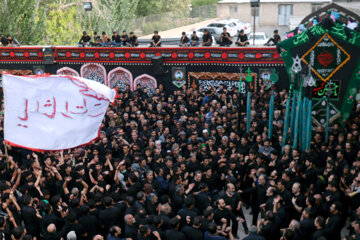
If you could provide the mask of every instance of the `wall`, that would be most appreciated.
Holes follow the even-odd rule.
[[[229,4],[225,3],[220,3],[222,4],[217,4],[217,17],[222,19],[231,18],[236,18],[246,22],[252,23],[251,18],[251,8],[249,3],[233,3]],[[260,22],[260,26],[278,26],[278,3],[260,3],[260,10],[259,14]],[[312,12],[312,3],[292,3],[293,7],[293,17],[302,19],[308,15]],[[230,6],[238,6],[238,13],[236,14],[230,11]],[[321,5],[324,6],[328,4],[326,3]]]

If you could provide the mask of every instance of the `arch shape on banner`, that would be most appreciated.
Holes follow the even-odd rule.
[[[126,89],[126,86],[128,85],[130,86],[130,90],[133,91],[134,89],[133,81],[133,77],[132,73],[128,70],[124,68],[120,67],[117,67],[109,72],[107,78],[108,87],[113,88],[118,87],[118,90],[123,91],[127,90]]]
[[[157,87],[157,80],[153,77],[147,74],[143,74],[135,78],[134,82],[133,89],[136,90],[136,86],[139,84],[140,84],[142,88],[147,88],[149,91],[150,96],[155,90]]]
[[[69,67],[64,67],[59,69],[58,69],[56,73],[58,74],[56,75],[68,75],[73,76],[80,77],[80,74],[75,70]]]
[[[87,63],[82,66],[80,70],[81,76],[81,77],[99,82],[103,84],[108,85],[107,82],[107,77],[106,70],[103,65],[95,63]]]

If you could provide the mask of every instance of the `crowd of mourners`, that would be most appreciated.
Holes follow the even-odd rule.
[[[282,148],[283,118],[287,94],[285,90],[275,92],[275,106],[273,136],[267,139],[268,114],[270,93],[262,87],[252,98],[251,126],[248,134],[246,130],[245,100],[234,87],[230,91],[224,87],[194,90],[184,87],[170,95],[166,94],[161,83],[152,96],[139,86],[133,93],[129,88],[124,92],[120,92],[115,104],[110,106],[102,123],[100,139],[89,145],[59,152],[35,152],[2,144],[0,156],[0,239],[25,240],[34,239],[57,240],[62,239],[155,240],[212,240],[233,239],[300,240],[341,239],[342,229],[347,239],[360,239],[360,92],[356,97],[357,103],[348,121],[341,124],[336,123],[331,126],[328,143],[324,141],[324,130],[321,126],[313,129],[310,152],[301,152],[292,148],[289,142]]]

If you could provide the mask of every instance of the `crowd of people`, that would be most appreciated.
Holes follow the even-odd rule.
[[[0,48],[1,46],[5,47],[20,46],[20,44],[18,40],[13,38],[10,34],[6,35],[6,37],[1,35],[0,33]]]
[[[129,37],[124,29],[122,35],[119,35],[115,29],[111,38],[103,31],[101,38],[95,31],[92,42],[90,37],[85,30],[82,36],[78,43],[77,43],[79,47],[85,47],[89,46],[98,47],[107,47],[111,46],[116,47],[136,47],[139,45],[137,36],[131,31]],[[193,47],[202,46],[207,47],[212,46],[216,43],[220,46],[225,46],[229,47],[233,44],[232,37],[227,31],[226,27],[224,27],[219,39],[215,40],[215,39],[207,29],[204,29],[203,35],[201,38],[197,35],[197,31],[193,31],[190,38],[186,35],[186,32],[182,32],[179,44],[180,47]],[[240,30],[235,43],[238,46],[243,47],[249,45],[250,43],[247,36],[244,32],[244,30]],[[161,37],[158,31],[154,31],[154,35],[152,37],[148,46],[151,47],[161,47],[162,41]],[[274,30],[274,36],[267,41],[266,46],[274,46],[282,40],[278,32],[278,30]]]
[[[222,85],[217,89],[193,89],[184,87],[170,95],[165,93],[161,83],[151,97],[140,85],[132,92],[128,86],[125,92],[120,92],[115,104],[110,106],[102,123],[100,139],[89,145],[59,152],[35,152],[2,144],[0,155],[0,239],[25,240],[34,239],[57,240],[61,239],[128,240],[190,240],[255,239],[278,240],[320,239],[339,240],[342,228],[347,231],[346,239],[359,239],[360,235],[360,118],[360,92],[356,97],[357,105],[348,121],[342,125],[335,123],[331,126],[328,143],[324,142],[324,127],[314,127],[310,152],[301,152],[292,148],[289,142],[282,148],[282,130],[287,91],[275,91],[275,105],[273,138],[267,139],[268,116],[270,92],[263,87],[251,99],[251,130],[246,134],[245,98],[239,94],[237,88],[227,89]],[[239,224],[245,234],[239,236]],[[4,115],[0,115],[1,127]],[[251,209],[250,217],[245,213]]]

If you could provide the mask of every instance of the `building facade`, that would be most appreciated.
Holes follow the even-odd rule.
[[[246,22],[253,23],[254,17],[257,25],[262,26],[289,26],[292,19],[298,19],[300,20],[309,14],[323,7],[332,2],[332,0],[260,0],[260,6],[255,8],[255,9],[250,6],[250,0],[220,0],[217,4],[217,17],[222,19],[231,18],[236,18]]]

